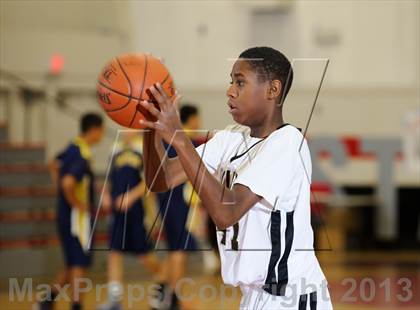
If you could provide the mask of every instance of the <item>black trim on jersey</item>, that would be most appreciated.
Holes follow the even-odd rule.
[[[262,138],[262,139],[256,142],[252,145],[245,151],[242,153],[238,155],[236,155],[231,158],[230,159],[230,163],[231,163],[235,160],[240,158],[247,154],[253,147],[262,142],[266,139],[264,138]]]
[[[237,154],[231,158],[230,159],[230,163],[234,162],[233,161],[242,157],[250,151],[253,147],[262,142],[267,138],[268,138],[269,135],[266,136],[261,138],[262,139],[256,142],[247,149],[247,150],[240,154],[239,155]],[[276,128],[276,130],[277,130],[290,124],[286,123]]]
[[[223,230],[219,230],[223,232],[221,242],[221,244],[226,245],[226,236],[227,230],[225,229]]]
[[[309,300],[310,310],[316,310],[317,308],[317,293],[316,291],[309,294]],[[301,294],[299,298],[298,310],[306,310],[307,306],[308,294]]]
[[[271,237],[272,249],[266,281],[263,289],[271,295],[281,296],[285,296],[286,287],[288,282],[288,267],[287,265],[293,241],[294,231],[294,226],[293,221],[294,211],[288,212],[286,214],[285,244],[285,250],[280,260],[281,246],[281,216],[279,210],[272,212],[271,217]],[[277,277],[276,279],[275,267],[280,258],[277,271]]]
[[[279,295],[275,293],[278,290],[275,269],[277,262],[280,258],[281,246],[281,216],[280,211],[276,211],[271,213],[271,226],[270,230],[271,232],[271,236],[272,250],[269,264],[268,269],[267,277],[263,289],[270,294],[275,295]]]
[[[310,294],[310,310],[316,310],[317,308],[317,293],[316,291],[311,293]]]
[[[233,237],[231,241],[231,246],[232,250],[237,251],[239,250],[238,240],[239,230],[239,223],[235,223],[237,224],[234,224],[233,229],[234,230]]]
[[[294,225],[293,221],[294,211],[285,213],[287,218],[286,222],[285,241],[285,250],[283,255],[279,263],[278,268],[278,283],[281,289],[284,290],[288,282],[288,267],[287,263],[290,253],[292,245],[294,234]],[[282,293],[283,293],[281,296],[285,295],[283,290]]]
[[[306,310],[307,304],[307,294],[302,294],[304,295],[300,295],[299,299],[298,310]]]

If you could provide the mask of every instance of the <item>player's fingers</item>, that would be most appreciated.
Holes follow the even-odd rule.
[[[158,90],[155,85],[154,85],[149,88],[149,89],[153,96],[156,100],[158,103],[160,108],[162,109],[162,108],[167,106],[167,103],[165,99],[162,95]]]
[[[175,95],[173,100],[173,104],[176,110],[178,111],[178,109],[179,103],[182,97],[183,96],[179,94],[177,90],[175,93]]]
[[[153,129],[157,130],[160,129],[159,123],[158,125],[157,122],[153,122],[142,119],[139,122],[139,123],[147,128]]]
[[[160,114],[160,111],[151,103],[146,100],[141,100],[140,103],[143,107],[151,113],[154,117],[158,118]]]
[[[166,93],[161,84],[158,82],[157,84],[156,82],[156,87],[157,89],[165,100],[168,100],[169,98]]]

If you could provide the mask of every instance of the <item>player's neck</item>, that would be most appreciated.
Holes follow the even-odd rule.
[[[283,119],[281,111],[280,113],[275,113],[271,119],[269,120],[264,121],[261,125],[254,126],[250,128],[251,130],[250,135],[251,137],[262,138],[266,137],[272,133],[274,131],[284,124],[284,120]]]
[[[91,140],[87,134],[82,134],[78,137],[82,140],[89,146],[91,146],[93,143],[92,144]]]

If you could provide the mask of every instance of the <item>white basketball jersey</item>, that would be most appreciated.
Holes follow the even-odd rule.
[[[197,150],[208,170],[220,180],[226,187],[231,188],[237,183],[247,187],[256,194],[262,197],[235,225],[223,231],[217,231],[217,235],[222,267],[222,277],[225,283],[235,286],[261,287],[272,295],[285,296],[285,290],[292,286],[301,294],[317,290],[313,287],[326,281],[313,251],[313,233],[310,222],[310,200],[311,160],[306,140],[298,129],[290,125],[284,125],[264,139],[250,136],[249,129],[241,126],[234,126],[218,132],[205,144],[199,146]]]

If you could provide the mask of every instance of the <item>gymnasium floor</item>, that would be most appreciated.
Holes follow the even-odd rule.
[[[347,252],[329,251],[317,253],[328,280],[335,309],[367,309],[371,310],[388,309],[402,309],[409,310],[420,309],[420,252]],[[188,276],[195,282],[186,282],[184,295],[192,298],[185,304],[187,309],[238,309],[240,297],[240,290],[233,290],[223,286],[219,277],[203,274],[200,260],[195,253],[191,255],[189,264],[190,272]],[[10,310],[31,309],[32,303],[28,300],[21,302],[9,302],[7,286],[7,279],[2,279],[1,285],[0,308]],[[146,287],[153,284],[149,281],[140,279],[150,279],[149,275],[144,273],[139,266],[138,270],[126,270],[126,284]],[[137,290],[138,301],[131,300],[131,308],[126,297],[123,302],[125,309],[148,309],[146,301]],[[96,301],[95,291],[86,295],[85,304],[87,309],[95,309]],[[95,273],[89,275],[94,284],[103,284],[106,280],[105,273]],[[56,304],[56,310],[68,310],[68,305],[61,301]],[[37,283],[48,283],[50,278],[34,278],[34,288]],[[104,301],[106,297],[106,290],[99,290],[99,301]],[[225,294],[224,302],[220,299],[220,295],[224,290]],[[196,296],[200,293],[204,297],[200,299]],[[210,288],[209,284],[215,288]]]

